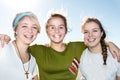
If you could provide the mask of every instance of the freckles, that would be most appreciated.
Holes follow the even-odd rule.
[[[86,36],[85,38],[84,36],[84,42],[88,41],[87,40]]]
[[[84,35],[84,40],[88,39],[88,36]]]

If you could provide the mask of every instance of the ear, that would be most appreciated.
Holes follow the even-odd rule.
[[[47,27],[46,30],[47,35],[49,31]]]
[[[16,32],[16,27],[13,26],[13,31]]]
[[[17,27],[13,27],[14,34],[15,38],[17,35],[17,30],[16,32]]]

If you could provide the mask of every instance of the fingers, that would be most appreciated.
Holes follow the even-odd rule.
[[[118,62],[120,62],[120,51],[114,53],[117,55],[114,57],[117,57]]]
[[[120,62],[120,51],[119,49],[118,56],[118,62]]]
[[[115,58],[117,57],[117,54],[114,50],[112,53],[111,51],[113,58]]]
[[[115,59],[116,57],[119,63],[120,61],[120,49],[118,52],[114,51],[111,53],[113,53],[112,55]]]
[[[3,40],[4,38],[4,36],[2,35],[0,35],[0,44],[2,48],[4,44]]]
[[[5,43],[5,35],[1,34],[3,35],[0,34],[0,46],[3,47],[4,47]]]
[[[10,39],[11,40],[6,34],[4,37],[5,43],[9,43]]]

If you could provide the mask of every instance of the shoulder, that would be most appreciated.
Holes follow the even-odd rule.
[[[68,44],[84,44],[84,42],[82,41],[75,41],[71,42],[68,42]]]
[[[114,64],[119,64],[120,66],[120,64],[117,59],[118,58],[115,58],[113,57],[111,52],[110,51],[108,47],[107,49],[108,59],[110,62],[114,61]]]
[[[11,43],[7,43],[9,44],[5,44],[4,47],[0,46],[0,50],[2,50],[12,48],[13,44]]]
[[[10,53],[11,49],[12,51],[13,45],[12,43],[7,43],[9,44],[5,44],[4,47],[1,47],[0,45],[0,53],[5,53],[3,54],[7,53],[7,55],[9,51]]]
[[[87,47],[84,51],[83,49],[83,52],[81,56],[82,57],[83,57],[89,53],[88,49]]]
[[[44,46],[39,44],[36,44],[28,46],[31,48],[41,47]]]
[[[50,48],[43,45],[35,44],[30,46],[29,45],[28,52],[32,54],[32,55],[36,55],[34,54],[38,55],[38,53],[42,53],[40,54],[45,53],[43,52],[49,49],[47,48]]]
[[[74,42],[70,42],[69,41],[68,46],[70,46],[80,49],[84,50],[86,47],[84,43],[85,42],[80,41],[76,41]]]
[[[28,50],[32,51],[30,50],[35,50],[38,49],[36,50],[43,48],[44,46],[43,45],[35,44],[30,46],[29,46]]]
[[[84,42],[80,41],[75,41],[73,42],[69,42],[65,44],[70,45],[81,46],[85,46]]]

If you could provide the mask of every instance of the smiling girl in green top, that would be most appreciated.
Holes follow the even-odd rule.
[[[46,25],[46,30],[47,34],[50,39],[50,47],[48,47],[41,45],[33,45],[29,47],[29,51],[36,59],[37,64],[38,64],[40,80],[75,80],[77,73],[78,69],[79,59],[82,53],[82,52],[86,47],[83,42],[70,42],[66,44],[62,42],[67,32],[67,21],[65,17],[63,15],[59,14],[51,14],[50,18],[47,20]],[[112,47],[111,45],[113,52],[116,48],[117,47]],[[116,51],[118,51],[117,49]]]

